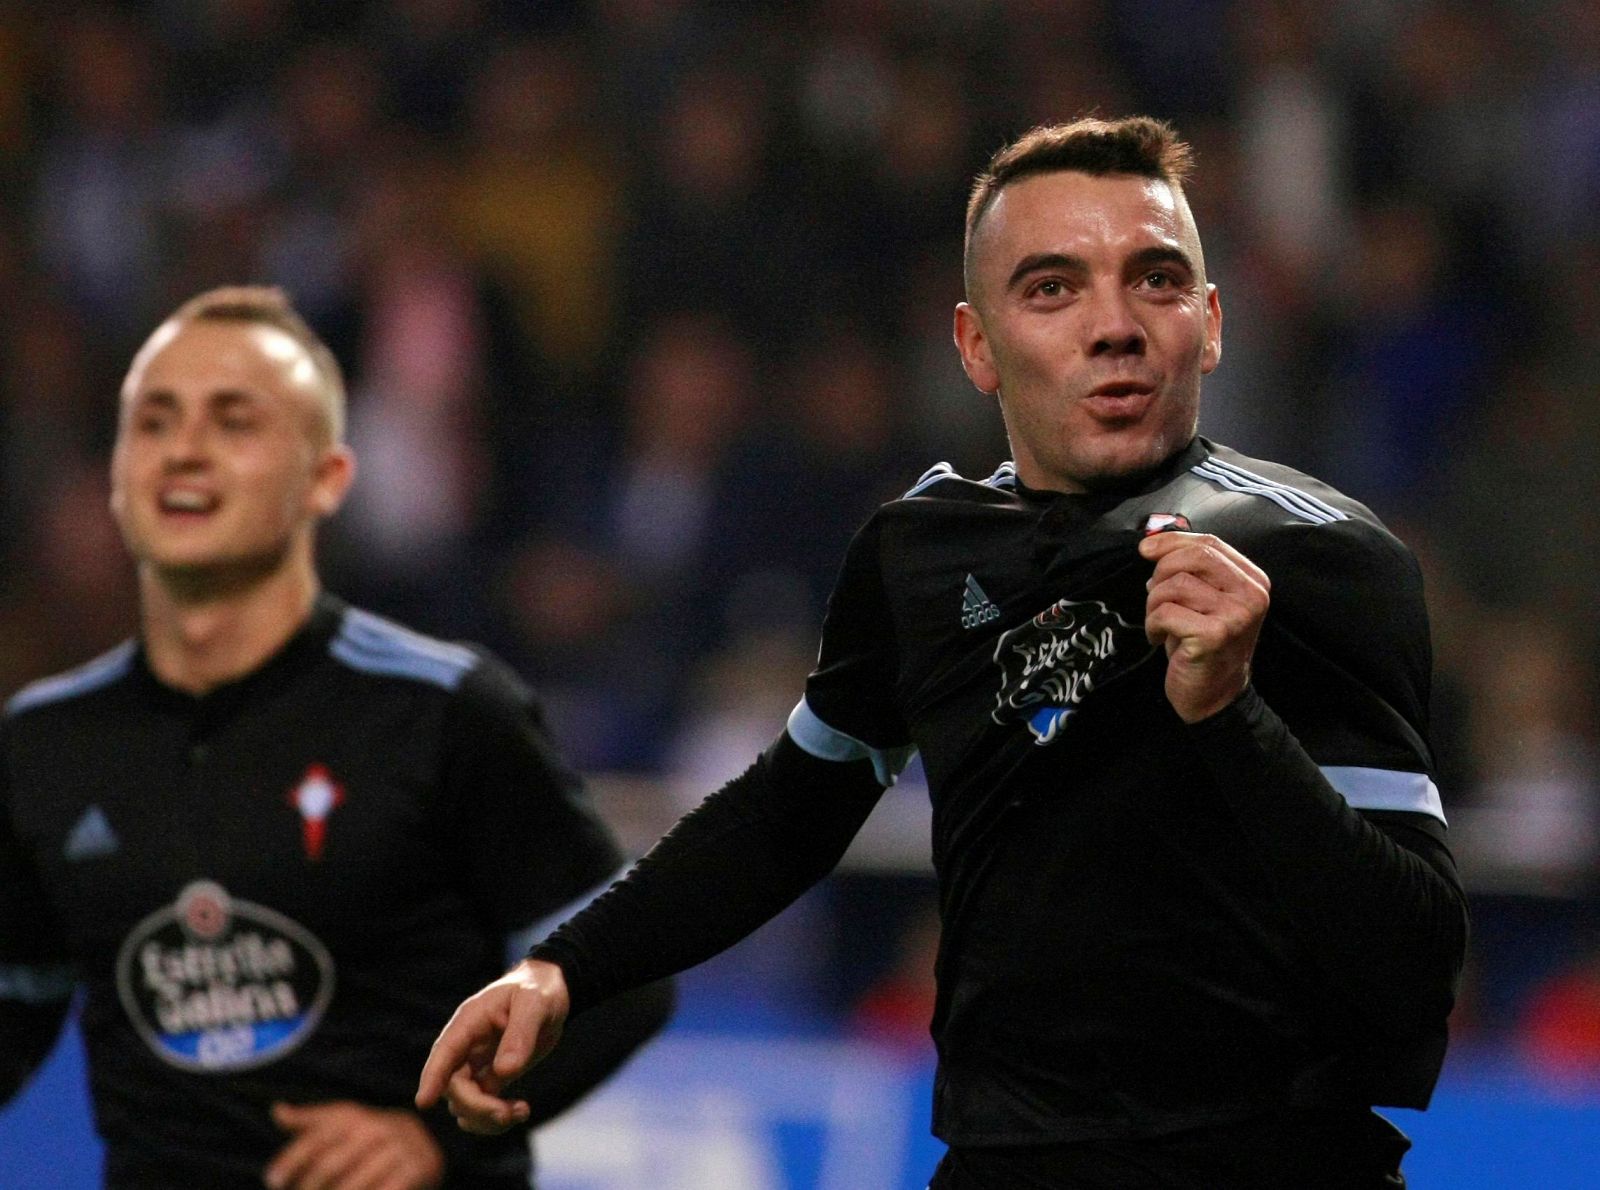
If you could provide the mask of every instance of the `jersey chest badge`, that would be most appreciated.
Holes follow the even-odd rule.
[[[1191,523],[1187,517],[1182,514],[1170,513],[1152,513],[1147,517],[1142,530],[1142,536],[1148,536],[1165,531],[1178,531],[1187,532],[1192,531]]]
[[[1022,721],[1038,745],[1049,745],[1093,690],[1122,674],[1153,651],[1143,631],[1098,600],[1075,601],[1062,599],[1023,624],[1000,635],[993,658],[1001,671],[1001,684],[992,718],[997,724]]]
[[[325,946],[304,927],[270,908],[234,899],[216,882],[198,881],[187,885],[173,902],[138,922],[119,949],[116,972],[119,996],[134,1028],[159,1059],[180,1069],[220,1073],[249,1069],[279,1058],[298,1047],[319,1023],[334,991],[334,964]]]
[[[344,787],[335,781],[327,768],[317,762],[309,766],[300,782],[289,794],[287,800],[300,814],[302,821],[303,846],[308,859],[317,861],[321,859],[325,843],[328,820],[333,810],[344,802]]]

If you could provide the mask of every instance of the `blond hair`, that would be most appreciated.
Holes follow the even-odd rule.
[[[321,414],[331,441],[337,443],[344,441],[347,399],[343,373],[333,353],[299,313],[284,290],[275,286],[239,285],[217,287],[190,298],[177,308],[162,325],[197,322],[259,324],[279,330],[295,341],[311,359],[319,378]]]

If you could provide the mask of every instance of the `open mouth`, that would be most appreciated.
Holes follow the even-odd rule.
[[[220,503],[216,495],[204,491],[188,488],[169,488],[160,493],[158,507],[163,514],[179,516],[202,516],[214,512]]]
[[[1136,417],[1144,411],[1154,396],[1155,387],[1148,383],[1130,380],[1110,382],[1097,387],[1090,392],[1085,400],[1089,410],[1097,416],[1109,419]]]
[[[1104,384],[1092,390],[1091,396],[1102,397],[1122,397],[1138,395],[1145,395],[1151,392],[1153,388],[1150,384],[1136,381],[1120,381]]]

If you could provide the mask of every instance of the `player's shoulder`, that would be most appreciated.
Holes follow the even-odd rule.
[[[1295,540],[1317,539],[1386,552],[1405,548],[1371,508],[1320,479],[1294,467],[1264,459],[1251,457],[1220,444],[1205,442],[1206,449],[1189,465],[1184,479],[1202,495],[1207,526],[1223,536],[1253,542],[1288,536]]]
[[[864,527],[867,536],[889,526],[919,526],[922,533],[941,531],[929,527],[965,524],[993,524],[997,516],[1003,520],[1026,510],[1014,464],[1005,460],[990,474],[974,478],[962,475],[949,462],[939,462],[926,469],[897,497],[879,505]]]
[[[36,714],[80,711],[93,704],[94,697],[112,689],[132,673],[136,662],[137,644],[131,638],[85,663],[63,672],[36,680],[22,687],[5,703],[4,718],[10,723]]]
[[[485,689],[516,682],[507,667],[481,646],[466,642],[443,640],[363,608],[342,605],[326,649],[332,659],[345,668],[374,679],[417,685],[449,695],[475,695]]]
[[[948,462],[940,462],[927,469],[901,495],[878,506],[856,533],[847,557],[847,565],[886,553],[896,556],[908,548],[920,554],[930,548],[941,551],[970,536],[992,533],[999,524],[1032,519],[1020,495],[1014,465],[1008,461],[983,478],[969,478],[960,474]]]
[[[1413,586],[1421,580],[1418,565],[1410,550],[1367,505],[1312,475],[1291,466],[1248,456],[1220,444],[1206,443],[1207,451],[1189,466],[1185,481],[1197,487],[1195,530],[1215,533],[1265,567],[1276,583],[1300,574],[1318,586],[1334,579],[1356,587]]]
[[[1017,477],[1014,464],[1010,461],[1002,462],[993,473],[983,478],[968,478],[958,473],[950,463],[941,461],[928,468],[899,498],[889,503],[885,508],[914,503],[919,508],[943,502],[992,505],[1014,503],[1017,491]]]
[[[1188,468],[1188,477],[1216,495],[1217,512],[1225,511],[1238,520],[1263,525],[1332,525],[1354,522],[1383,528],[1377,516],[1365,505],[1327,483],[1299,469],[1269,460],[1251,457],[1220,444],[1208,442]]]

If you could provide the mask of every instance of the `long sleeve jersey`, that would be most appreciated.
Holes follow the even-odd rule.
[[[933,1128],[950,1144],[1007,1145],[1160,1134],[1294,1106],[1425,1105],[1438,1074],[1468,927],[1426,739],[1431,653],[1419,571],[1409,553],[1365,507],[1304,474],[1198,439],[1130,491],[1073,495],[1026,490],[1008,465],[981,483],[935,467],[903,498],[882,507],[853,541],[828,611],[818,664],[782,738],[755,766],[684,819],[628,877],[533,953],[562,964],[580,1009],[640,980],[695,962],[754,928],[829,868],[909,756],[920,752],[931,797],[942,928],[932,1032],[940,1055]],[[1171,528],[1216,534],[1269,574],[1272,598],[1245,695],[1212,719],[1186,726],[1164,697],[1165,654],[1147,641],[1142,620],[1151,565],[1136,552],[1142,535]]]

